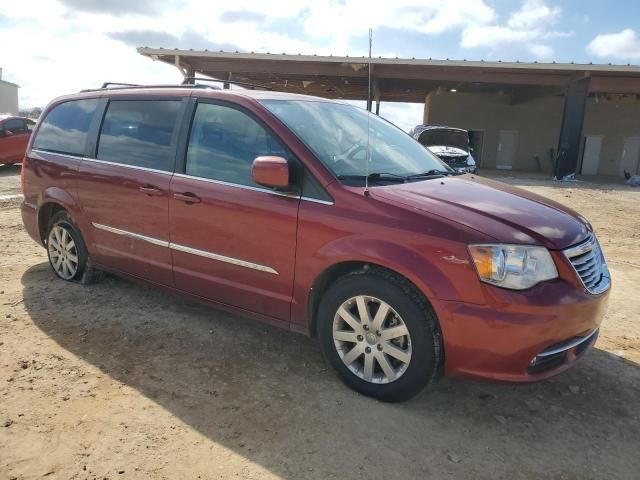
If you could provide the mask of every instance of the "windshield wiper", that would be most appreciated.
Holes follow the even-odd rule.
[[[440,178],[444,176],[453,175],[455,174],[455,172],[444,170],[433,169],[423,173],[414,174],[404,177],[408,180],[424,178]]]
[[[386,172],[375,172],[368,175],[369,176],[361,175],[339,175],[337,178],[341,180],[363,180],[367,179],[370,181],[386,181],[404,183],[408,177],[402,175]]]

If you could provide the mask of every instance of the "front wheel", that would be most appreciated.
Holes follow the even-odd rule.
[[[411,398],[428,385],[435,377],[441,362],[441,341],[436,318],[430,306],[419,292],[401,276],[383,270],[370,269],[341,278],[330,287],[322,299],[318,313],[318,333],[324,353],[347,385],[363,394],[385,401],[402,401]]]

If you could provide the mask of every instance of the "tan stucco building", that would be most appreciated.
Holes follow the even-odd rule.
[[[553,172],[552,162],[558,147],[558,137],[562,124],[564,97],[560,95],[546,95],[520,101],[509,94],[452,92],[440,89],[430,93],[425,104],[424,123],[444,124],[470,130],[471,139],[477,151],[476,156],[482,168],[490,168]],[[604,94],[592,94],[586,100],[586,104],[577,172],[586,175],[621,176],[624,169],[631,173],[640,173],[640,98],[636,95]]]

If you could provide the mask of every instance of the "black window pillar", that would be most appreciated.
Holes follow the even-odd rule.
[[[554,174],[557,179],[561,179],[569,175],[576,173],[578,162],[582,135],[582,131],[587,99],[589,91],[589,77],[571,80],[566,92],[563,115]]]

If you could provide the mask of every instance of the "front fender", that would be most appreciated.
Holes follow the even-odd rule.
[[[424,255],[409,247],[381,239],[374,239],[352,236],[338,239],[323,246],[316,255],[327,268],[334,264],[349,261],[363,262],[376,264],[403,275],[421,290],[428,299],[457,299],[457,292],[455,286],[447,276]],[[317,272],[318,276],[322,272]]]

